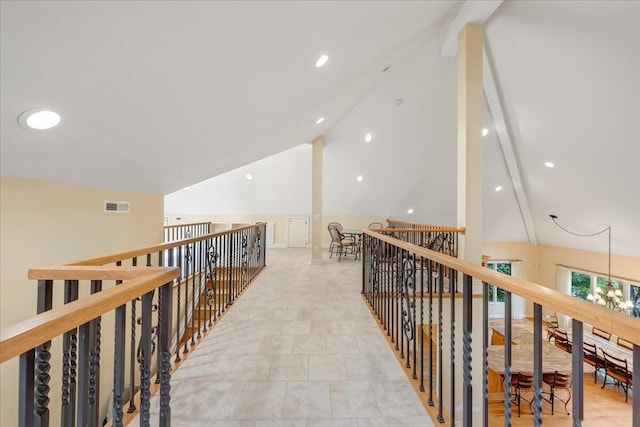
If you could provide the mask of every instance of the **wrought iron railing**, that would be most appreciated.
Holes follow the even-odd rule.
[[[458,236],[465,233],[465,228],[461,228],[413,222],[409,222],[387,219],[388,227],[380,231],[385,234],[406,242],[437,251],[454,257],[458,257]]]
[[[374,230],[363,230],[363,275],[362,292],[405,366],[408,374],[428,410],[438,422],[453,425],[488,425],[488,363],[489,359],[488,286],[492,285],[505,291],[505,337],[504,350],[498,349],[499,356],[504,358],[503,375],[504,379],[503,394],[505,425],[511,425],[512,405],[512,388],[516,372],[512,370],[512,294],[533,303],[534,311],[532,346],[533,397],[534,425],[542,424],[542,353],[543,349],[542,326],[542,309],[566,315],[572,319],[573,341],[570,368],[573,379],[573,426],[581,426],[583,415],[583,327],[585,323],[610,332],[633,343],[632,361],[635,366],[640,366],[640,321],[633,317],[590,304],[549,288],[509,276],[388,236]],[[637,392],[640,382],[639,375],[634,375],[632,388],[636,390],[632,400],[633,408],[629,425],[640,425],[640,396]],[[473,395],[480,396],[482,409],[474,420]],[[462,386],[458,389],[459,379],[455,376],[462,371]],[[471,371],[478,360],[481,371]],[[474,295],[474,285],[479,293]]]
[[[164,226],[164,242],[170,242],[207,235],[211,233],[211,222],[201,222],[199,223],[182,224],[178,225]]]
[[[225,311],[246,288],[265,265],[265,223],[237,229],[52,267],[30,270],[28,278],[38,280],[37,316],[7,327],[0,330],[0,363],[19,356],[19,426],[75,425],[98,426],[104,421],[100,405],[113,389],[110,424],[119,427],[139,413],[142,426],[150,423],[150,393],[157,388],[160,393],[159,424],[165,426],[171,425],[170,386],[171,370],[180,363]],[[49,383],[53,375],[59,375],[62,380],[62,392],[50,394]],[[100,384],[100,371],[106,368],[114,371],[113,384]],[[50,420],[50,402],[52,398],[59,404],[60,422]],[[106,347],[114,353],[114,364],[105,367],[101,355]],[[54,307],[53,296],[58,286],[64,287],[64,302]],[[53,352],[61,354],[61,363],[53,366],[50,362]],[[115,317],[115,324],[106,325],[102,316]]]

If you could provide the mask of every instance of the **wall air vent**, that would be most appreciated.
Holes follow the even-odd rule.
[[[108,201],[104,200],[104,213],[130,213],[130,202],[126,201]]]

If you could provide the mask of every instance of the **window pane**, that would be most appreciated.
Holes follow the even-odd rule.
[[[633,304],[633,308],[630,310],[629,314],[635,317],[640,317],[640,285],[630,284],[630,299]]]
[[[587,299],[587,295],[591,292],[591,281],[590,276],[582,273],[576,272],[571,272],[571,295],[579,298],[585,300]]]
[[[488,285],[488,301],[491,303],[495,302],[494,296],[494,292],[495,288],[493,285]]]
[[[503,289],[499,288],[497,290],[497,301],[500,302],[504,302],[505,300],[505,292]]]
[[[511,263],[498,263],[497,266],[497,271],[502,273],[504,274],[511,275]]]

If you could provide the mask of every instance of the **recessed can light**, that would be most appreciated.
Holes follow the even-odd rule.
[[[43,130],[52,128],[58,125],[61,120],[61,116],[57,113],[44,108],[34,108],[36,109],[31,109],[24,112],[18,117],[18,123],[23,127],[27,129]]]
[[[366,133],[364,140],[366,141],[364,142],[370,143],[372,140],[372,136],[369,132],[367,135]]]
[[[484,128],[482,131],[482,135],[483,137],[487,135],[488,135],[489,131],[487,128]]]
[[[248,173],[246,175],[246,179],[248,180],[252,180],[253,178],[252,174]]]
[[[356,179],[357,181],[358,182],[362,182],[363,180],[363,176],[359,175],[359,177],[358,175]]]
[[[495,192],[500,192],[503,188],[502,186],[498,186],[495,188]]]
[[[555,164],[552,162],[547,161],[546,163],[545,161],[545,166],[549,168],[551,168],[555,167]]]
[[[316,120],[316,124],[318,124],[322,123],[325,119],[324,117],[321,117]]]
[[[329,58],[327,54],[320,56],[315,65],[317,68],[324,66],[328,60]]]
[[[407,213],[411,215],[412,214],[414,213],[414,209],[413,208],[409,208],[411,209],[408,209]]]

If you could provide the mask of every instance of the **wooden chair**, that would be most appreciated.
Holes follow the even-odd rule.
[[[597,383],[597,375],[599,370],[604,369],[604,361],[597,353],[597,345],[586,342],[583,342],[583,358],[584,362],[594,367],[594,383]]]
[[[334,249],[330,254],[330,259],[334,253],[338,253],[338,261],[340,261],[343,254],[351,254],[357,257],[357,253],[358,247],[356,241],[353,239],[345,237],[335,226],[329,226],[328,228],[331,236]]]
[[[619,358],[602,351],[604,358],[604,363],[605,377],[602,388],[603,390],[607,383],[606,379],[607,376],[612,377],[614,385],[622,387],[625,392],[625,402],[628,402],[628,390],[631,388],[633,379],[632,374],[628,368],[627,360]]]
[[[593,327],[592,332],[592,334],[598,336],[607,340],[610,340],[611,336],[611,333],[604,331],[595,327]]]
[[[550,391],[544,393],[549,395],[549,399],[543,396],[544,399],[551,403],[551,414],[554,415],[554,406],[555,400],[560,400],[564,405],[566,414],[569,415],[567,408],[568,403],[571,399],[571,385],[572,387],[571,373],[565,372],[567,373],[555,371],[554,373],[543,373],[543,383],[548,385],[550,387]],[[565,400],[560,397],[559,398],[557,392],[560,390],[565,390],[568,395]]]
[[[547,328],[546,330],[547,334],[547,340],[550,342],[552,338],[555,338],[554,333],[555,330],[559,328],[559,321],[556,313],[555,312],[551,314],[546,314],[544,315]]]
[[[563,330],[559,329],[554,329],[555,346],[567,352],[572,353],[572,343],[568,337],[567,332]]]
[[[633,343],[630,342],[619,337],[617,337],[617,345],[625,348],[631,350],[633,350]]]
[[[521,414],[521,401],[523,400],[529,404],[529,412],[532,413],[531,407],[533,400],[533,373],[515,373],[512,377],[512,386],[514,389],[514,399],[513,403],[518,406],[518,418]],[[528,399],[522,396],[523,391],[531,391],[531,397]]]

